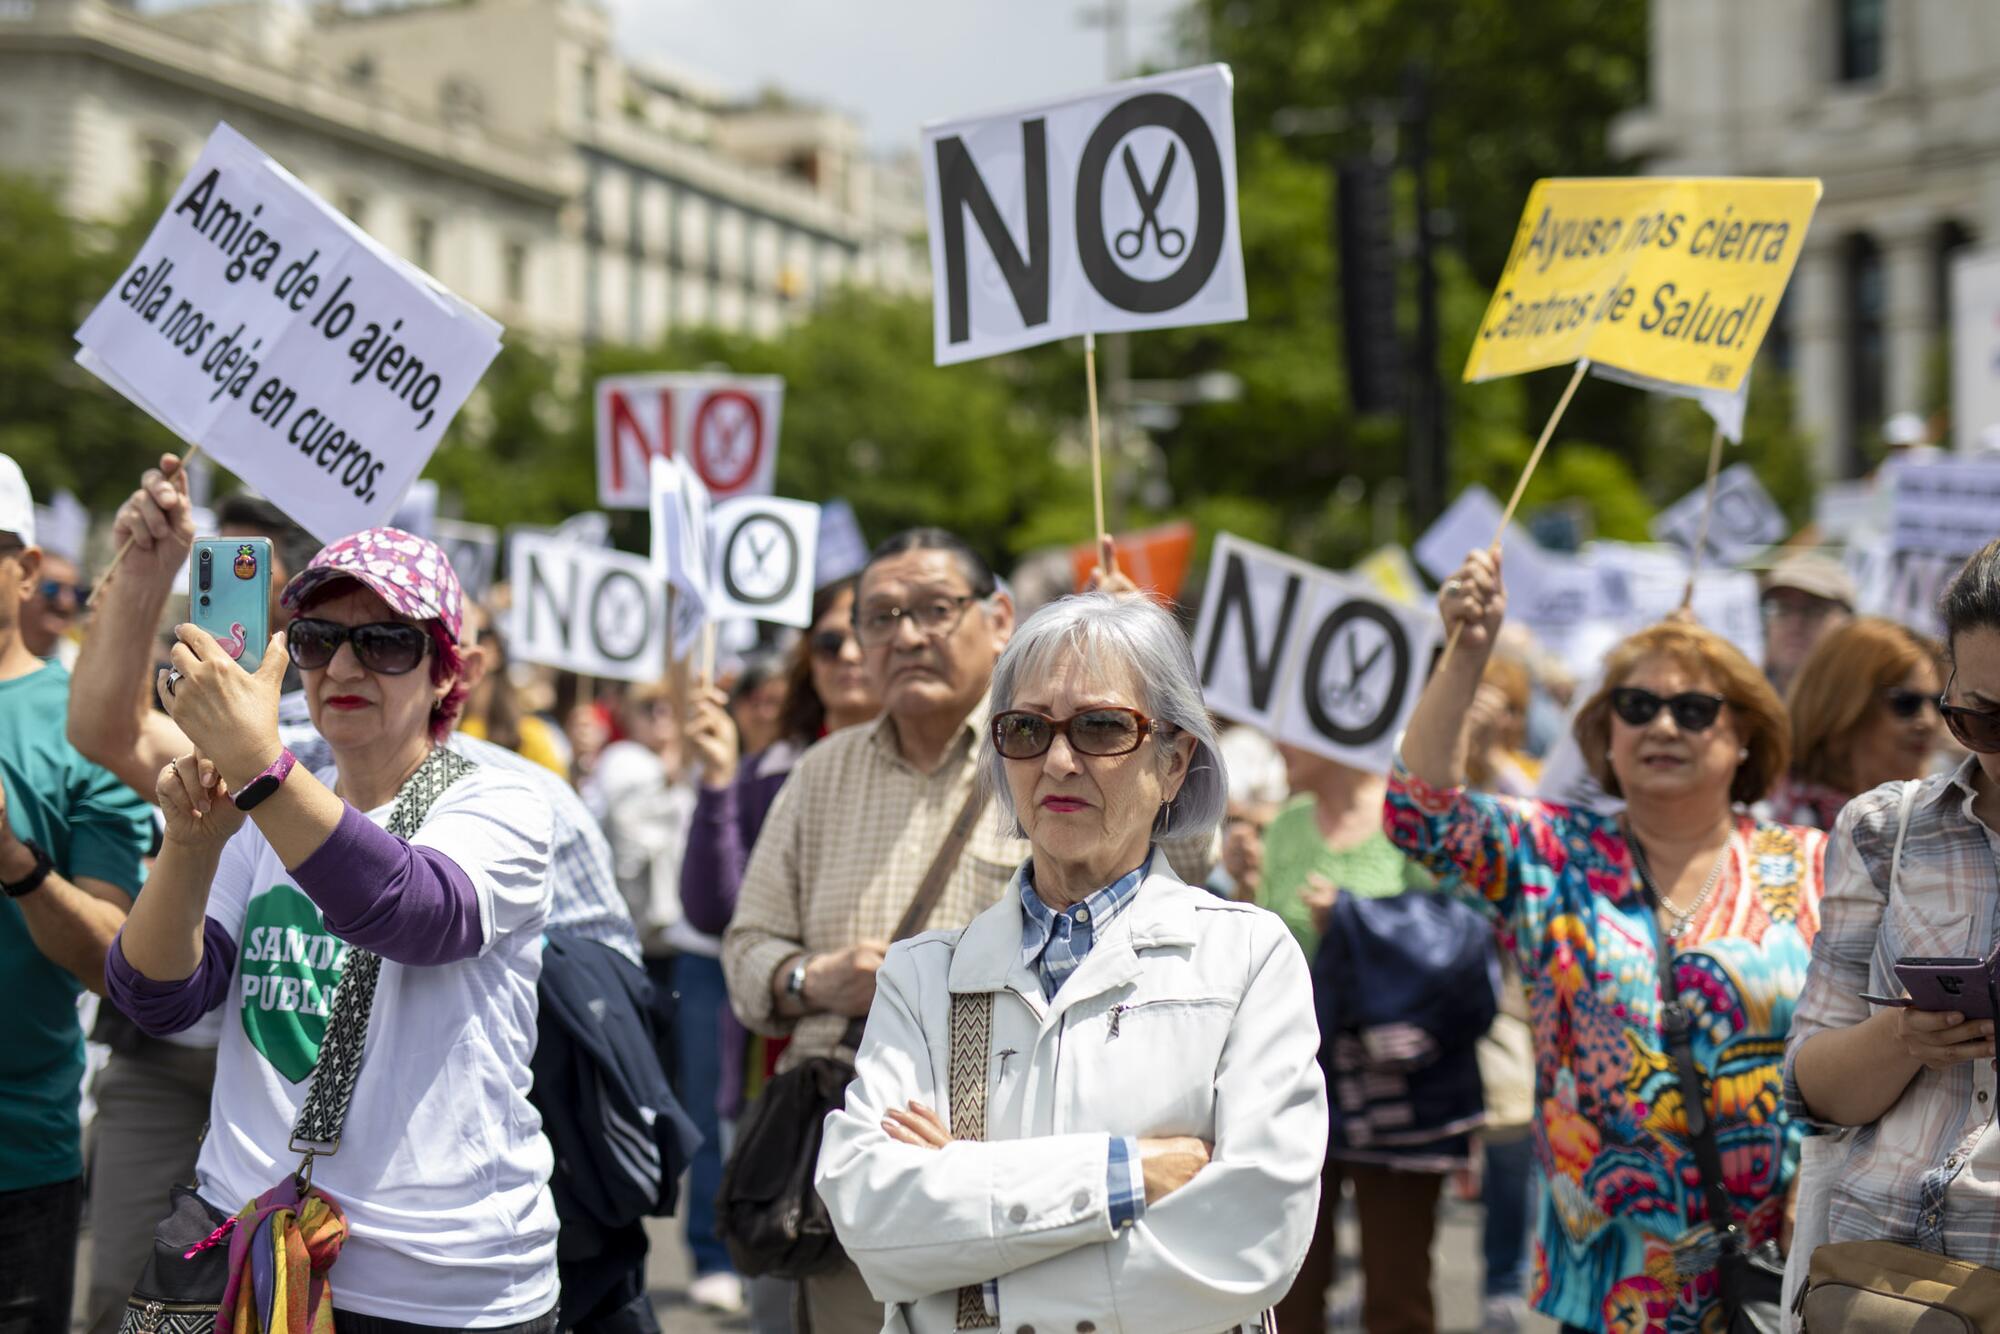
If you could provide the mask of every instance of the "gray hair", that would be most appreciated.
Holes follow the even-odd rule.
[[[992,672],[991,709],[995,714],[1011,709],[1022,682],[1044,679],[1062,658],[1074,654],[1093,672],[1129,672],[1138,692],[1138,707],[1155,721],[1191,734],[1197,742],[1181,790],[1163,807],[1153,831],[1155,840],[1174,840],[1209,834],[1220,824],[1227,804],[1227,775],[1215,727],[1207,709],[1187,635],[1173,616],[1144,597],[1089,593],[1065,597],[1043,607],[1016,630]],[[1024,837],[1005,774],[1006,762],[986,738],[980,777],[997,801],[1004,823],[1015,837]]]

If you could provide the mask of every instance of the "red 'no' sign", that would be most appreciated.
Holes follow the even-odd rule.
[[[756,398],[740,389],[717,389],[706,396],[696,412],[691,428],[693,464],[712,495],[733,494],[753,477],[764,449],[762,414]],[[726,404],[735,405],[736,412],[717,411]]]

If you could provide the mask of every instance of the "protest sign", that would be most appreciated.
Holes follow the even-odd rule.
[[[852,507],[846,500],[837,499],[822,504],[821,510],[814,579],[817,587],[823,587],[838,580],[857,575],[868,563],[870,549]]]
[[[1601,541],[1592,545],[1584,557],[1600,576],[1598,614],[1574,648],[1573,669],[1594,669],[1603,652],[1625,636],[1659,623],[1682,606],[1689,580],[1685,560],[1673,550]],[[1756,576],[1746,572],[1706,568],[1696,575],[1690,608],[1698,621],[1732,643],[1753,663],[1761,665],[1763,657],[1763,629]]]
[[[1170,600],[1179,598],[1194,550],[1194,524],[1184,520],[1113,538],[1113,545],[1117,566],[1142,589]],[[1070,553],[1075,589],[1082,591],[1098,564],[1100,553],[1096,543],[1073,546]]]
[[[922,151],[934,296],[934,358],[940,366],[1087,333],[1243,320],[1248,313],[1237,214],[1231,75],[1226,66],[1212,65],[1120,83],[1054,102],[924,126]]]
[[[1393,601],[1409,606],[1421,606],[1429,601],[1429,593],[1407,550],[1398,544],[1386,544],[1360,559],[1350,572]]]
[[[650,460],[651,566],[655,578],[670,589],[671,651],[676,660],[691,652],[711,613],[710,498],[695,472],[680,460],[655,456]]]
[[[1766,334],[1801,249],[1822,187],[1817,180],[1741,178],[1543,179],[1531,191],[1507,262],[1479,331],[1463,377],[1469,382],[1585,360],[1633,375],[1670,392],[1739,389]]]
[[[465,598],[481,603],[488,597],[496,577],[500,542],[499,530],[491,526],[441,518],[434,521],[432,538],[445,553],[459,579]]]
[[[1968,453],[1981,446],[1988,431],[2000,426],[2000,248],[1957,254],[1951,263],[1951,396],[1953,443],[1959,452]]]
[[[1784,538],[1790,525],[1748,464],[1737,464],[1716,475],[1714,499],[1708,522],[1703,559],[1728,566],[1747,559]],[[1655,517],[1650,530],[1656,541],[1672,543],[1692,552],[1700,529],[1707,488],[1701,486]]]
[[[80,565],[84,557],[90,525],[89,512],[71,491],[62,488],[54,493],[48,505],[34,505],[37,544],[45,553],[53,553]]]
[[[1456,571],[1471,551],[1489,548],[1500,525],[1502,509],[1496,498],[1483,486],[1476,483],[1466,486],[1416,543],[1413,552],[1417,563],[1435,580],[1442,581]],[[1506,549],[1511,554],[1534,553],[1538,545],[1525,530],[1514,524],[1506,531]]]
[[[1276,738],[1359,768],[1387,771],[1395,739],[1407,722],[1437,650],[1440,625],[1434,613],[1400,606],[1356,579],[1337,575],[1225,533],[1216,540],[1193,646],[1208,706],[1219,714],[1256,727]]]
[[[509,648],[514,658],[593,676],[640,682],[659,680],[665,669],[666,631],[664,589],[652,576],[646,559],[634,555],[566,543],[548,535],[518,529],[509,535],[509,566],[513,595]]]
[[[1959,460],[1899,463],[1891,471],[1891,528],[1894,548],[1900,552],[1917,552],[1966,559],[2000,534],[2000,459]]]
[[[648,505],[647,459],[679,457],[690,463],[711,498],[718,500],[748,494],[769,494],[773,485],[783,397],[783,378],[702,373],[660,373],[603,378],[596,383],[595,441],[600,505],[607,509],[645,509]]]
[[[438,482],[428,479],[417,479],[409,488],[392,513],[388,525],[420,537],[431,538],[435,527],[439,496]]]
[[[1594,667],[1578,681],[1556,737],[1543,761],[1536,794],[1541,800],[1555,804],[1593,811],[1608,816],[1615,815],[1623,809],[1624,801],[1606,792],[1592,773],[1575,738],[1575,720],[1582,707],[1597,693],[1602,681],[1601,667]]]
[[[610,529],[610,516],[602,511],[582,511],[571,515],[549,530],[567,543],[607,549],[611,546]]]
[[[711,517],[710,615],[717,619],[743,617],[806,628],[812,624],[811,603],[816,586],[812,563],[816,553],[820,513],[817,504],[773,497],[740,497],[716,504]]]
[[[499,348],[499,325],[372,240],[225,123],[218,126],[130,266],[78,330],[78,361],[185,439],[252,485],[324,542],[386,521]]]

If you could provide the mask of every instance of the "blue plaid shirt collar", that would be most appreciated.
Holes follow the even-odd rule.
[[[1036,973],[1046,999],[1051,1001],[1065,980],[1080,966],[1091,951],[1097,932],[1110,923],[1134,898],[1150,867],[1151,852],[1142,864],[1109,885],[1059,913],[1042,901],[1034,889],[1032,861],[1023,868],[1019,890],[1023,906],[1022,957],[1024,965]]]

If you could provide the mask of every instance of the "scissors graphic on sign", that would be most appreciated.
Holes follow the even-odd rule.
[[[1186,248],[1186,235],[1180,228],[1163,226],[1156,215],[1176,161],[1178,144],[1170,142],[1159,173],[1151,190],[1145,186],[1140,168],[1129,144],[1122,150],[1123,164],[1141,212],[1137,227],[1118,232],[1114,238],[1114,251],[1120,259],[1135,260],[1144,249],[1146,229],[1150,226],[1154,232],[1156,248],[1165,259],[1178,258]]]
[[[1322,693],[1330,710],[1345,710],[1351,705],[1356,707],[1357,714],[1370,713],[1370,697],[1362,688],[1363,678],[1369,675],[1388,647],[1387,642],[1378,642],[1365,658],[1359,658],[1356,638],[1352,634],[1346,638],[1346,652],[1349,668],[1348,679],[1345,684],[1336,686],[1329,683]]]

